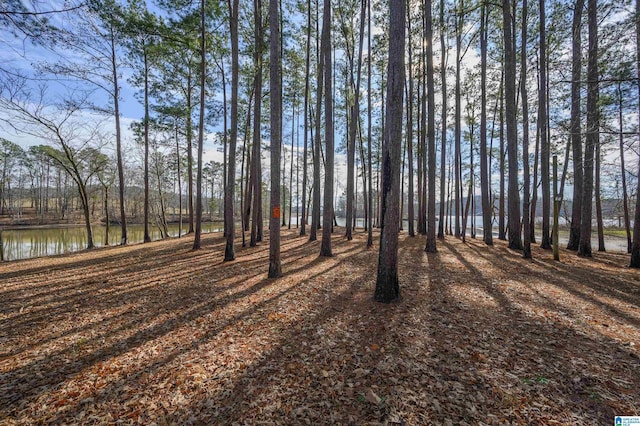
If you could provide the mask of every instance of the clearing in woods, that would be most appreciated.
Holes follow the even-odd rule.
[[[533,248],[534,261],[524,260],[499,240],[492,248],[475,239],[464,243],[453,238],[438,242],[438,254],[424,254],[424,238],[401,235],[400,252],[401,301],[386,306],[372,301],[377,261],[377,238],[373,249],[366,250],[366,234],[355,232],[353,241],[335,237],[333,258],[318,258],[320,242],[309,243],[294,230],[282,232],[283,279],[267,280],[268,242],[254,248],[237,248],[237,261],[223,263],[224,240],[221,234],[203,235],[203,250],[191,251],[191,237],[89,251],[69,255],[0,264],[0,424],[71,423],[218,424],[501,424],[611,424],[615,415],[640,415],[640,271],[627,268],[628,255],[596,253],[590,260],[562,250],[562,262],[553,262],[551,252]]]

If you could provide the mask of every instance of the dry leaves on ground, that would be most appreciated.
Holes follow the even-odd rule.
[[[65,256],[0,264],[0,423],[5,424],[130,424],[477,424],[610,424],[614,415],[640,415],[640,272],[626,268],[627,256],[597,253],[594,259],[580,259],[563,250],[561,262],[554,262],[550,253],[534,248],[534,261],[526,261],[499,242],[491,248],[474,239],[465,243],[452,238],[439,242],[438,254],[423,253],[424,239],[401,235],[400,256],[401,300],[385,306],[372,301],[378,248],[365,249],[366,234],[356,233],[353,241],[346,241],[336,229],[332,258],[318,258],[320,244],[283,229],[283,279],[267,280],[268,242],[253,248],[237,248],[237,261],[222,263],[223,241],[221,234],[205,235],[202,251],[191,251],[189,238],[91,251]]]

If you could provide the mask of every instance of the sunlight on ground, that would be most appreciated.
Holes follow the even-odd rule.
[[[546,423],[559,416],[581,425],[617,412],[638,410],[640,378],[628,373],[640,367],[639,272],[622,268],[616,256],[607,255],[603,262],[567,259],[565,263],[553,263],[542,250],[534,251],[535,261],[525,261],[499,243],[490,249],[477,241],[438,240],[438,253],[424,254],[424,239],[401,235],[399,259],[402,300],[385,306],[372,301],[378,249],[365,249],[366,234],[356,233],[352,243],[334,233],[334,257],[318,258],[319,242],[310,243],[291,232],[283,240],[283,279],[267,280],[268,243],[252,248],[237,248],[237,261],[221,262],[224,242],[220,236],[206,236],[203,250],[193,252],[187,239],[87,252],[48,260],[42,259],[0,265],[0,295],[6,303],[0,306],[0,421],[86,423],[121,421],[135,423],[252,423],[271,419],[276,423],[301,424],[305,422],[340,424],[386,421],[406,424],[457,423]]]

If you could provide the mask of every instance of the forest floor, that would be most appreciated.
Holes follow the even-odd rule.
[[[553,262],[551,252],[533,248],[534,260],[525,260],[499,240],[490,248],[478,240],[460,241],[451,237],[438,242],[438,254],[425,254],[423,237],[400,236],[400,265],[401,301],[386,305],[372,301],[376,273],[378,237],[372,250],[366,248],[366,235],[359,231],[347,242],[340,227],[333,236],[334,257],[318,258],[319,244],[297,236],[297,230],[283,230],[282,249],[283,278],[267,280],[268,242],[253,248],[236,248],[236,261],[222,263],[224,244],[222,234],[203,235],[203,250],[191,251],[191,237],[0,264],[0,424],[367,424],[511,424],[580,425],[613,424],[614,415],[640,415],[640,271],[627,268],[628,255],[595,253],[592,260],[561,250],[561,262]]]

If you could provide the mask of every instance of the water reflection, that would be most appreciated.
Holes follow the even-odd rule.
[[[6,261],[61,254],[86,249],[87,241],[86,229],[82,226],[70,226],[72,227],[32,228],[0,230],[0,260]],[[109,229],[109,243],[105,243],[106,226],[93,226],[94,244],[98,247],[119,244],[121,233],[121,226],[111,225]],[[129,243],[139,243],[143,241],[144,229],[143,225],[128,225],[127,230]],[[206,233],[222,231],[222,222],[209,222],[202,224],[202,232]],[[161,239],[160,229],[151,227],[150,232],[151,239],[155,241]],[[169,235],[173,237],[178,236],[179,228],[177,224],[172,224],[168,226]],[[185,226],[183,225],[181,234],[185,234]]]
[[[0,261],[5,261],[55,255],[82,250],[86,248],[86,232],[84,226],[73,226],[71,227],[39,228],[17,229],[0,229]],[[615,236],[605,235],[607,250],[611,252],[626,252],[626,239]],[[142,243],[144,234],[144,229],[142,225],[129,225],[127,229],[129,243]],[[105,246],[105,226],[93,226],[94,244],[98,247]],[[109,231],[109,244],[114,245],[120,244],[121,228],[116,225],[111,225]],[[222,231],[223,222],[204,222],[201,230],[205,233]],[[161,236],[160,230],[156,227],[150,227],[150,235],[152,240],[159,240]],[[178,236],[179,229],[177,224],[171,224],[168,228],[170,236],[174,237]],[[559,239],[561,246],[566,245],[567,236],[562,232]],[[593,232],[592,237],[592,247],[597,247],[597,233]],[[365,222],[359,218],[356,226],[361,230]],[[344,226],[345,219],[337,217],[338,226]],[[478,237],[482,237],[482,230],[478,227],[477,232]],[[296,227],[296,217],[292,221],[292,227]],[[408,229],[408,222],[404,221],[404,229]],[[186,225],[182,226],[182,235],[186,230]],[[240,230],[240,224],[236,223],[236,229]],[[481,218],[477,218],[476,223],[481,223]],[[494,237],[497,237],[496,231],[494,227]],[[471,233],[469,228],[466,233]]]

